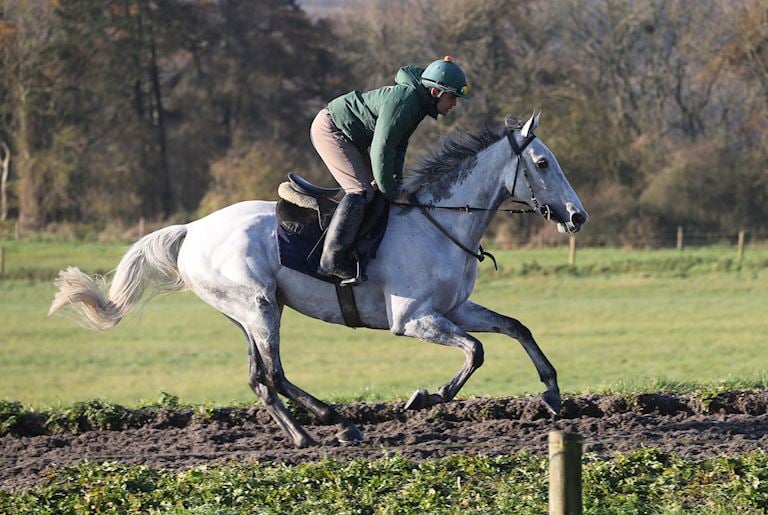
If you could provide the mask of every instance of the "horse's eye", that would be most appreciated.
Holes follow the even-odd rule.
[[[536,164],[537,168],[542,169],[544,169],[548,167],[548,162],[546,158],[541,158],[537,160],[535,164]]]

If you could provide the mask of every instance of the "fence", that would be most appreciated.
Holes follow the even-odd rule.
[[[576,237],[596,247],[664,248],[675,247],[681,250],[688,246],[703,246],[729,244],[736,245],[740,238],[745,246],[751,243],[768,243],[768,229],[751,229],[744,227],[728,231],[709,231],[678,226],[676,229],[615,235],[603,234],[589,234],[589,227]],[[18,241],[22,239],[53,239],[85,241],[125,239],[135,240],[154,230],[172,223],[185,223],[180,219],[169,221],[147,220],[142,216],[132,226],[128,225],[101,223],[77,223],[71,222],[53,225],[47,230],[39,232],[24,232],[16,220],[0,221],[0,242],[4,240]],[[564,238],[556,232],[552,224],[542,224],[535,232],[510,236],[508,231],[498,232],[498,228],[490,227],[486,239],[504,248],[531,247],[542,247],[560,245]]]
[[[580,245],[584,244],[591,247],[613,247],[643,249],[648,248],[657,249],[670,248],[701,247],[717,245],[737,245],[739,234],[743,232],[744,244],[768,244],[768,229],[752,229],[745,227],[738,227],[731,231],[709,231],[698,229],[691,229],[681,226],[670,230],[658,230],[653,232],[610,234],[598,234],[590,233],[590,226],[576,235]],[[489,233],[485,238],[493,242],[499,247],[510,249],[525,247],[535,248],[562,245],[563,235],[557,233],[554,227],[547,226],[542,230],[528,234],[515,234],[510,237],[508,232],[498,233]]]
[[[549,431],[549,515],[578,515],[582,513],[582,466],[581,462],[583,438],[577,434],[558,431]]]
[[[681,252],[690,247],[704,247],[714,245],[729,245],[734,247],[734,256],[738,265],[743,262],[748,245],[768,244],[768,232],[738,230],[730,233],[716,232],[686,231],[681,225],[674,233],[669,231],[643,236],[641,244],[629,248],[676,249]],[[66,229],[60,232],[32,233],[23,233],[15,221],[3,221],[0,227],[0,278],[5,276],[6,266],[6,251],[2,240],[17,242],[23,240],[51,240],[96,241],[94,227],[86,224],[69,224]],[[112,239],[123,239],[135,240],[163,225],[158,223],[148,224],[142,217],[136,226],[120,232],[121,237]],[[564,239],[561,234],[556,239],[550,240],[558,242],[548,244],[537,238],[531,238],[514,242],[506,241],[505,247],[516,248],[533,248],[562,246]],[[567,265],[572,268],[577,267],[577,261],[579,234],[568,236]],[[616,247],[598,245],[598,247]]]

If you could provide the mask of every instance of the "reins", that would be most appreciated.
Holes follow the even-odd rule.
[[[475,257],[480,262],[484,261],[486,256],[490,257],[493,262],[495,270],[499,270],[494,256],[491,253],[484,251],[482,245],[479,246],[479,250],[477,253],[468,248],[452,235],[438,222],[431,215],[428,210],[429,207],[440,207],[438,206],[431,206],[411,203],[409,204],[397,204],[413,207],[417,207],[425,218],[431,223],[451,241],[456,245],[467,253]],[[415,195],[411,194],[408,198],[411,200],[417,201]],[[489,209],[483,209],[487,211]]]
[[[458,211],[469,213],[476,211],[491,211],[504,212],[510,214],[516,214],[539,213],[549,219],[551,214],[548,206],[540,206],[533,189],[522,155],[523,150],[536,138],[534,132],[528,133],[521,146],[515,141],[513,131],[507,131],[506,136],[512,149],[513,154],[518,158],[513,183],[512,192],[514,192],[520,170],[522,169],[524,179],[528,188],[534,208],[530,209],[496,209],[467,206],[444,206],[429,204],[420,204],[414,192],[408,196],[409,203],[393,202],[393,204],[405,207],[416,207],[426,219],[459,248],[476,258],[480,262],[484,261],[486,256],[490,257],[496,270],[498,270],[496,259],[491,253],[485,251],[480,244],[478,252],[472,251],[446,230],[430,213],[429,209],[438,209]]]
[[[500,208],[495,209],[474,207],[468,205],[464,206],[445,206],[429,204],[419,204],[415,196],[408,196],[410,203],[394,202],[391,204],[406,207],[416,207],[430,209],[438,209],[458,211],[469,213],[477,211],[484,211],[482,212],[493,211],[511,214],[524,214],[535,213],[538,211],[530,208],[528,209],[498,209]],[[513,202],[524,203],[520,201],[511,201]]]

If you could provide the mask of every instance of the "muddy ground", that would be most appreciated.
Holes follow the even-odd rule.
[[[262,408],[256,406],[246,409],[222,408],[202,415],[191,410],[137,410],[122,430],[89,430],[53,434],[32,423],[0,438],[0,489],[21,490],[38,484],[45,468],[74,465],[88,459],[91,463],[110,461],[178,470],[204,464],[222,463],[228,460],[297,463],[324,459],[378,458],[396,453],[417,461],[455,455],[500,455],[525,450],[542,455],[547,452],[548,431],[558,429],[583,435],[585,451],[608,457],[616,451],[630,451],[649,445],[693,459],[768,449],[768,391],[723,393],[709,399],[683,395],[654,394],[627,397],[611,396],[581,396],[565,399],[561,415],[554,417],[547,412],[537,397],[461,400],[420,411],[404,411],[404,403],[372,403],[337,406],[340,412],[364,429],[365,441],[357,444],[340,444],[333,439],[338,428],[305,423],[306,429],[321,445],[306,449],[295,449]]]

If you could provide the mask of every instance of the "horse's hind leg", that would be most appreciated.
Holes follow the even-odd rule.
[[[324,424],[336,424],[340,426],[340,429],[336,436],[337,440],[344,443],[357,442],[363,439],[362,431],[353,423],[341,415],[332,407],[316,398],[284,378],[280,392],[293,400],[314,414]]]
[[[403,335],[417,338],[428,342],[460,348],[465,354],[465,361],[462,367],[454,377],[434,394],[430,394],[425,390],[416,391],[406,404],[405,409],[419,409],[443,402],[451,401],[473,373],[484,363],[484,352],[481,342],[468,334],[460,327],[441,315],[434,313],[426,314],[408,321],[404,325]]]
[[[342,442],[362,441],[362,433],[358,427],[331,407],[290,382],[286,377],[282,365],[279,350],[279,321],[281,307],[275,303],[264,299],[257,300],[258,309],[250,316],[251,320],[244,325],[250,341],[253,342],[252,349],[251,363],[258,362],[260,374],[256,379],[271,390],[287,397],[314,414],[324,424],[340,424],[340,430],[337,434],[337,439]]]
[[[296,419],[284,405],[275,391],[266,386],[266,375],[265,368],[253,337],[240,323],[232,319],[235,324],[242,329],[248,343],[249,363],[249,385],[254,392],[262,401],[267,411],[278,425],[293,440],[295,447],[304,448],[315,443],[302,427]]]
[[[266,408],[274,420],[293,441],[296,448],[304,448],[316,444],[301,426],[296,419],[285,407],[277,394],[265,385],[258,382],[253,379],[254,375],[259,375],[252,372],[249,383],[252,389],[262,400]]]
[[[491,332],[505,334],[519,341],[533,362],[541,380],[546,385],[547,390],[542,396],[544,403],[553,414],[559,413],[561,406],[561,399],[555,370],[534,339],[529,329],[517,320],[495,312],[477,304],[467,301],[446,315],[465,330],[469,332]]]

